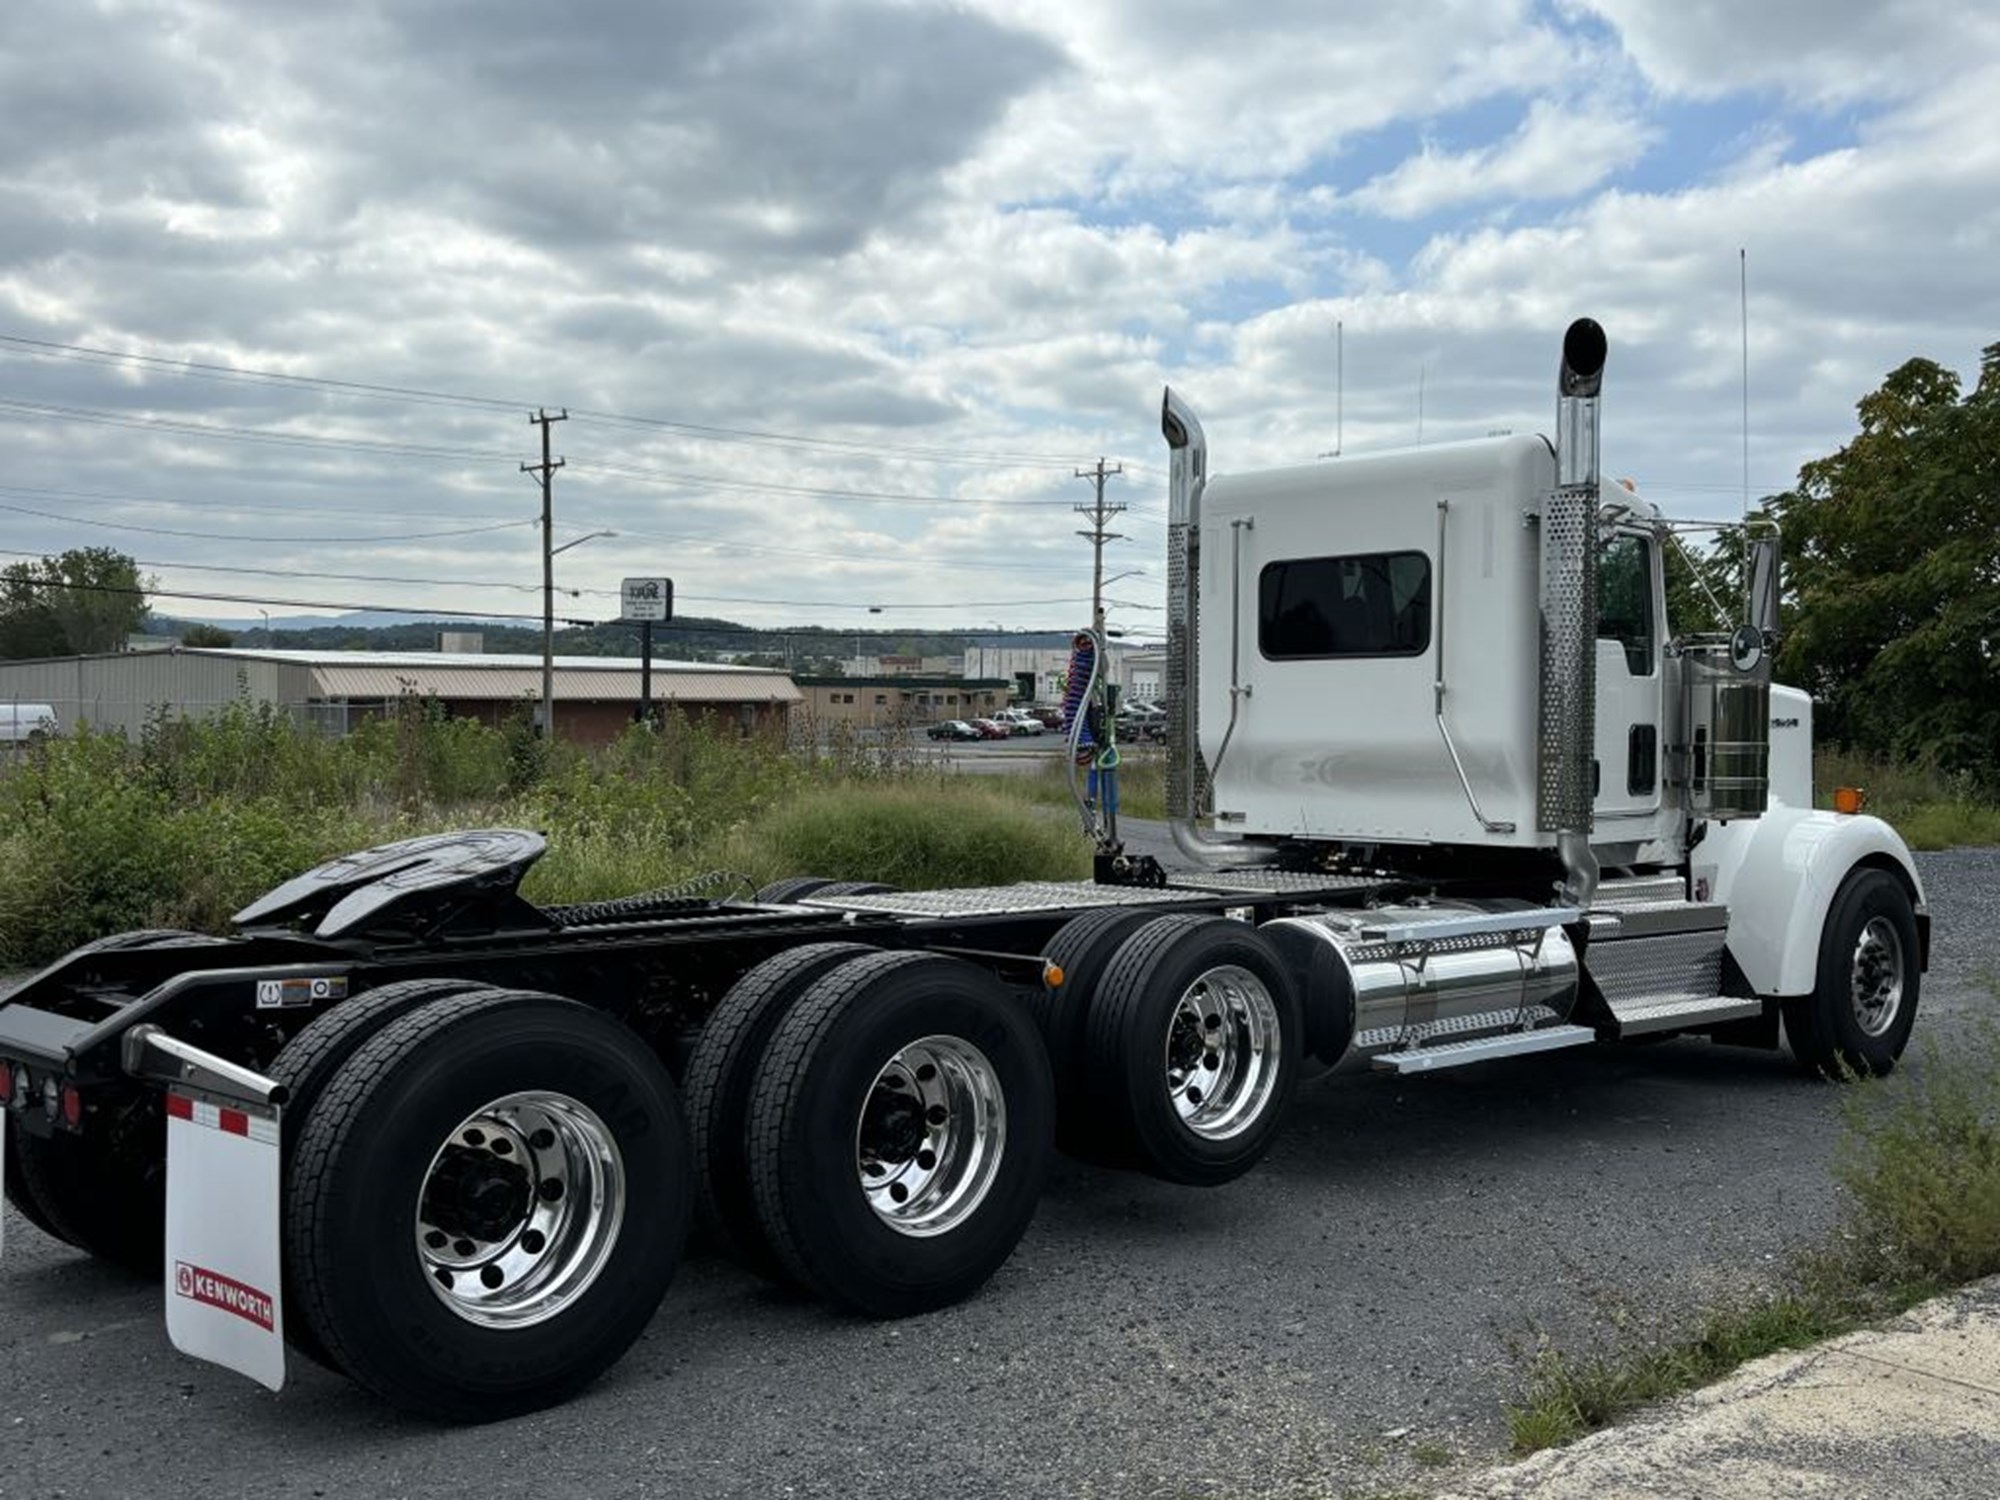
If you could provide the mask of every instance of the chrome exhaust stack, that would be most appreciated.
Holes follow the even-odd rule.
[[[1268,862],[1267,852],[1234,840],[1215,838],[1197,826],[1206,779],[1198,738],[1198,600],[1201,499],[1207,476],[1205,435],[1191,408],[1168,388],[1163,394],[1162,431],[1170,450],[1165,690],[1167,759],[1165,798],[1168,825],[1176,848],[1186,858],[1212,868]]]
[[[1564,337],[1559,373],[1556,430],[1557,481],[1542,515],[1540,602],[1541,615],[1537,811],[1539,831],[1555,833],[1565,876],[1559,899],[1566,905],[1588,907],[1598,882],[1599,865],[1589,843],[1594,824],[1591,768],[1595,741],[1596,642],[1598,609],[1599,395],[1608,346],[1603,329],[1592,319],[1573,321]]]

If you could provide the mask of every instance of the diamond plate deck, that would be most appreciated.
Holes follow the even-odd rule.
[[[1252,869],[1176,875],[1169,882],[1173,890],[1291,896],[1321,892],[1350,891],[1378,887],[1388,883],[1377,877],[1256,870]]]
[[[917,918],[1017,915],[1103,907],[1158,905],[1164,910],[1178,909],[1206,897],[1235,896],[1297,899],[1319,893],[1333,894],[1376,886],[1382,882],[1366,877],[1244,871],[1177,877],[1168,888],[1104,885],[1088,882],[1030,882],[996,887],[843,895],[822,898],[809,894],[794,904],[826,910],[861,912]]]
[[[838,896],[822,899],[808,895],[795,904],[825,909],[925,918],[1020,914],[1111,906],[1159,904],[1176,893],[1141,887],[1107,886],[1081,880],[1077,882],[1029,882],[1005,886]],[[1182,897],[1193,899],[1199,892],[1181,892]]]

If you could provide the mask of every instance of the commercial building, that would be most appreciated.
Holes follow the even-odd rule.
[[[150,717],[202,717],[236,701],[270,705],[338,734],[408,698],[437,700],[447,713],[496,725],[512,715],[537,711],[542,689],[540,656],[474,653],[185,649],[0,662],[0,701],[51,704],[64,732],[81,724],[136,736]],[[747,733],[782,730],[801,693],[786,673],[770,669],[657,660],[652,663],[651,697],[661,710],[732,725]],[[556,657],[553,688],[556,731],[561,738],[591,744],[612,741],[635,717],[641,694],[641,662],[636,658]]]
[[[951,676],[891,674],[832,678],[800,677],[797,681],[804,711],[821,727],[837,724],[874,728],[922,725],[942,719],[986,716],[1008,705],[1014,684],[1007,678],[966,679]]]

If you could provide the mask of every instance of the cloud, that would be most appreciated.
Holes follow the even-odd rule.
[[[1636,162],[1659,133],[1634,114],[1613,111],[1579,110],[1550,99],[1537,99],[1513,135],[1492,145],[1452,153],[1428,147],[1390,172],[1374,178],[1348,197],[1351,206],[1397,219],[1420,219],[1457,205],[1505,200],[1530,202],[1571,198],[1594,188],[1619,169]]]
[[[1727,511],[1740,475],[1736,247],[1750,248],[1754,479],[1776,483],[1844,439],[1857,397],[1912,353],[1967,367],[2000,331],[2000,145],[1982,123],[2000,73],[1993,21],[1924,4],[1732,7],[1643,0],[1438,0],[1402,7],[1316,0],[1224,7],[1183,0],[626,1],[561,8],[520,0],[328,7],[299,0],[129,0],[1,11],[0,333],[394,388],[395,392],[231,379],[1,347],[0,408],[13,454],[3,502],[69,519],[3,513],[8,546],[33,552],[110,541],[183,588],[220,585],[196,563],[412,576],[412,586],[265,579],[268,594],[409,604],[536,603],[537,540],[524,524],[455,541],[384,541],[392,533],[531,520],[534,407],[571,408],[556,432],[558,528],[622,533],[560,557],[560,581],[604,609],[622,571],[671,572],[687,604],[763,623],[952,623],[1073,624],[1088,593],[1089,551],[1072,535],[1077,466],[1122,459],[1131,558],[1149,562],[1161,507],[1159,385],[1183,386],[1208,423],[1218,468],[1309,460],[1334,438],[1333,325],[1344,325],[1346,448],[1406,441],[1447,437],[1547,426],[1555,340],[1571,315],[1597,314],[1613,337],[1606,434],[1611,461],[1690,506]],[[985,604],[1057,596],[1075,608]],[[347,532],[349,546],[289,540]]]

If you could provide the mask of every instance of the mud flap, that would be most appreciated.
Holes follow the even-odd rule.
[[[171,1343],[183,1353],[238,1371],[274,1391],[283,1387],[285,1370],[280,1265],[280,1163],[278,1110],[223,1106],[170,1090],[165,1097],[167,1120],[167,1188],[165,1272],[166,1323]]]

